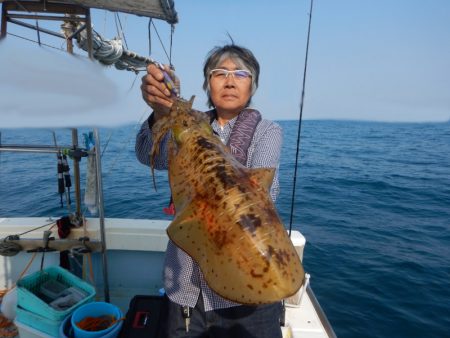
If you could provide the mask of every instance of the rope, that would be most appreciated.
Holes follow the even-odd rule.
[[[32,257],[25,268],[24,269],[21,273],[19,277],[18,278],[19,281],[26,273],[30,267],[32,263],[37,255],[37,252],[34,252]]]
[[[119,38],[115,38],[111,40],[106,40],[101,37],[101,35],[94,31],[92,31],[93,54],[94,58],[98,60],[102,63],[106,65],[110,65],[114,64],[119,61],[123,53],[123,49],[122,42]],[[87,30],[82,30],[79,34],[77,38],[77,43],[80,48],[86,51],[88,50]]]
[[[141,56],[131,51],[125,49],[122,44],[123,40],[126,45],[125,37],[121,38],[116,38],[109,40],[103,38],[100,34],[93,30],[92,33],[93,55],[95,59],[105,65],[114,65],[116,69],[133,71],[137,74],[141,71],[145,71],[148,64],[156,62],[153,59]],[[85,51],[88,51],[88,46],[87,31],[84,29],[77,34],[77,46]],[[33,40],[22,36],[7,32],[7,34],[32,42],[61,51],[66,52],[62,47],[57,47],[46,44],[40,41]],[[170,43],[170,56],[167,52],[157,31],[156,32],[161,43],[163,49],[171,65],[172,42],[173,28]],[[149,24],[149,47],[151,44],[150,21]],[[80,25],[75,28],[78,29]]]
[[[164,12],[169,18],[166,19],[167,22],[171,24],[176,24],[178,21],[177,13],[175,11],[174,5],[174,1],[172,0],[160,0],[160,4]]]
[[[14,288],[17,283],[17,281],[21,279],[25,274],[28,270],[33,262],[37,254],[37,252],[34,252],[31,258],[24,269],[21,273],[17,279],[18,280],[14,283],[13,283],[11,287],[1,290],[0,291],[0,298],[4,296],[4,295],[12,289]]]
[[[0,255],[7,256],[13,256],[17,254],[18,252],[22,251],[22,247],[17,243],[11,242],[7,242],[10,240],[17,240],[23,235],[33,231],[38,230],[47,226],[51,225],[52,226],[48,229],[51,230],[56,224],[55,222],[51,222],[31,229],[19,234],[11,235],[8,236],[3,239],[3,242],[0,243]]]
[[[4,315],[0,314],[0,336],[4,338],[13,338],[17,336],[18,334],[18,330],[14,323],[5,317]]]
[[[145,70],[145,67],[150,63],[154,62],[154,60],[141,56],[131,51],[126,50],[123,46],[121,38],[117,38],[110,40],[104,39],[100,34],[93,30],[92,34],[93,50],[94,50],[93,57],[105,65],[110,65],[114,64],[115,68],[122,70],[128,70],[136,72],[136,73],[141,70]],[[87,30],[84,30],[78,34],[77,43],[80,48],[86,51],[88,50]]]
[[[299,117],[298,128],[297,140],[296,147],[296,154],[294,171],[293,184],[292,196],[291,203],[290,219],[289,226],[289,236],[291,235],[293,219],[295,197],[298,166],[299,153],[300,147],[300,141],[302,121],[303,108],[304,102],[305,90],[306,76],[308,56],[309,49],[310,35],[312,14],[313,4],[313,0],[311,0],[310,5],[309,22],[308,26],[307,41],[305,55],[305,59],[303,76],[302,91],[301,96]]]
[[[11,239],[7,237],[7,238],[4,239],[4,241],[0,243],[0,255],[2,256],[11,257],[17,255],[22,249],[21,245],[17,243],[13,242],[9,242],[6,240]]]

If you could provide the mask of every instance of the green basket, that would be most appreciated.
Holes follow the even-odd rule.
[[[53,337],[59,337],[60,326],[64,320],[52,320],[42,316],[33,312],[27,311],[17,306],[16,312],[16,316],[15,320],[21,324],[26,325],[34,329],[44,333]]]
[[[60,321],[70,314],[81,305],[93,301],[95,295],[95,291],[94,287],[71,273],[65,269],[57,266],[52,266],[40,271],[38,271],[21,279],[17,283],[17,303],[19,307],[28,311],[33,312],[51,320]],[[41,284],[49,280],[55,280],[69,287],[76,287],[84,291],[87,295],[86,297],[66,310],[60,311],[55,309],[50,306],[42,299],[38,296]]]

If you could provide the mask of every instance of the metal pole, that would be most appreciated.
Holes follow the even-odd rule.
[[[1,19],[0,40],[6,37],[7,31],[7,12],[5,4],[2,4]]]
[[[104,297],[106,303],[110,301],[108,276],[106,247],[105,224],[104,205],[103,194],[102,172],[101,165],[101,153],[99,133],[98,128],[94,128],[95,146],[96,166],[97,186],[98,206],[99,214],[100,230],[101,240],[103,269],[104,287]]]
[[[88,8],[87,7],[85,17],[86,15],[86,27],[87,33],[88,51],[88,55],[91,60],[93,60],[93,40],[92,27],[90,9]]]
[[[65,39],[65,36],[61,34],[44,28],[40,28],[35,25],[27,24],[27,23],[16,20],[10,18],[8,21],[11,23],[24,27],[35,30],[40,30],[40,32],[45,33],[49,35],[55,36],[60,38]]]
[[[67,51],[71,54],[73,54],[73,43],[72,39],[67,38],[66,40],[67,46]]]
[[[4,151],[19,152],[34,152],[51,153],[55,153],[60,152],[67,149],[72,149],[71,146],[63,145],[58,146],[58,147],[46,145],[32,145],[6,144],[0,144],[0,152]],[[90,151],[82,150],[83,154],[91,154],[91,152]],[[83,157],[86,155],[82,155]]]
[[[81,207],[81,199],[80,178],[80,172],[79,159],[78,159],[74,157],[73,159],[74,175],[75,192],[76,206],[76,216],[75,214],[77,221],[78,221],[82,219]],[[76,128],[72,128],[72,145],[74,150],[78,148],[78,132]]]

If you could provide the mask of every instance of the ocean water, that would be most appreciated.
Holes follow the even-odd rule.
[[[305,270],[311,274],[311,285],[338,337],[450,337],[450,123],[429,123],[419,124],[340,121],[303,121],[300,154],[293,221],[293,228],[301,231],[307,239],[304,257]],[[138,127],[134,125],[101,130],[103,176],[106,217],[167,218],[162,211],[169,201],[166,172],[156,172],[157,192],[153,187],[150,170],[134,158],[134,137]],[[0,153],[0,217],[39,216],[63,216],[68,210],[60,207],[56,178],[56,156],[51,154]],[[284,131],[284,140],[280,173],[281,193],[277,202],[278,210],[285,223],[289,224],[297,133],[297,123],[293,121],[280,121]],[[6,144],[20,144],[24,143],[53,144],[52,131],[40,129],[1,130],[1,143]],[[56,129],[58,144],[70,144],[70,130]],[[81,166],[83,188],[86,163],[83,159]]]

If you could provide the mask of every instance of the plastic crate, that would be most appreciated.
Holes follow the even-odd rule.
[[[52,338],[52,336],[51,336],[33,328],[15,319],[14,322],[18,329],[19,335],[18,337],[23,338]]]
[[[35,313],[17,307],[17,315],[15,319],[15,323],[19,330],[19,338],[28,337],[59,337],[60,328],[62,321],[52,320],[41,316]]]
[[[94,287],[71,273],[65,269],[57,266],[52,266],[40,271],[38,271],[21,279],[17,283],[17,302],[18,306],[25,310],[32,312],[46,318],[57,321],[62,321],[65,317],[73,312],[79,306],[93,300],[95,296],[95,291]],[[47,304],[43,299],[38,296],[41,284],[49,280],[55,280],[69,287],[74,286],[84,291],[88,295],[84,299],[75,304],[71,307],[62,311],[58,311]]]

